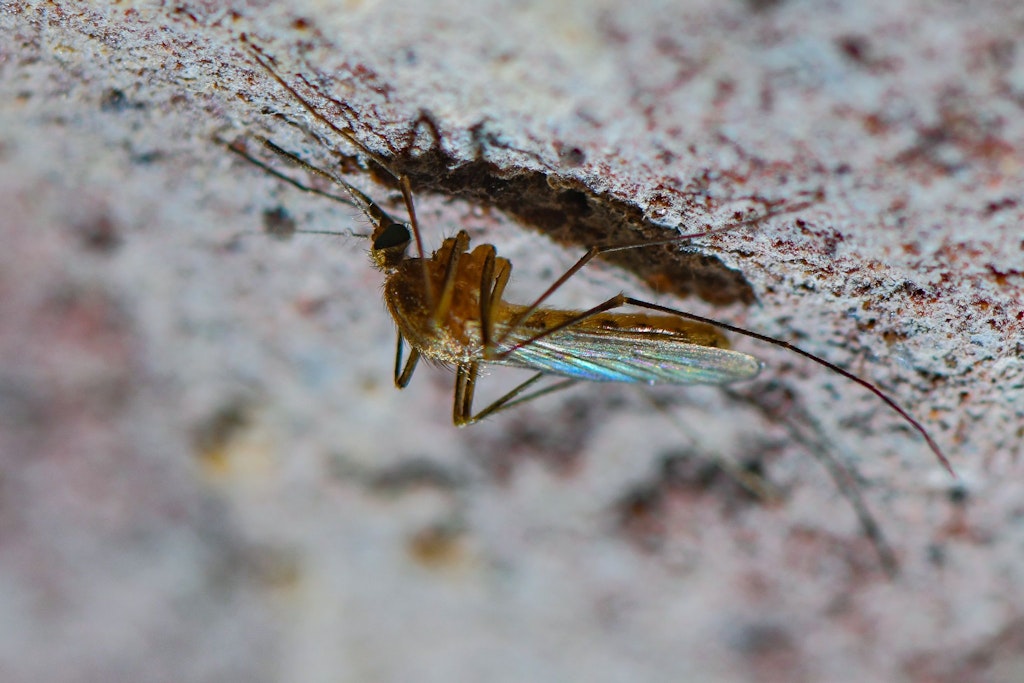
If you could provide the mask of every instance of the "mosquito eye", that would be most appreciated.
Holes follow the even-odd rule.
[[[372,247],[377,250],[390,248],[404,245],[410,241],[410,233],[408,229],[405,225],[398,223],[392,223],[385,228],[375,240]]]

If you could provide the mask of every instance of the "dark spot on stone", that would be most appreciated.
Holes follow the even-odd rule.
[[[100,101],[100,110],[106,112],[120,112],[130,107],[130,105],[123,91],[111,88],[107,90],[103,95]]]
[[[250,422],[248,406],[241,401],[233,401],[220,409],[196,429],[193,436],[193,446],[202,459],[216,459],[236,435],[238,435]]]
[[[957,483],[950,488],[947,495],[950,502],[956,505],[961,505],[965,504],[969,497],[969,492],[966,486]]]
[[[271,236],[280,239],[287,239],[293,236],[296,231],[296,221],[281,205],[274,208],[265,210],[262,215],[263,228],[266,233]]]
[[[558,145],[557,151],[560,161],[567,166],[580,166],[586,161],[586,155],[579,147],[569,147]]]
[[[103,253],[110,253],[114,251],[120,246],[122,241],[118,230],[113,220],[108,214],[104,213],[87,222],[82,223],[77,226],[76,231],[82,242],[83,246],[92,251]]]
[[[153,151],[134,154],[130,157],[131,162],[138,165],[150,165],[162,159],[164,155],[162,151],[155,150]]]
[[[772,10],[782,5],[785,0],[747,0],[747,4],[753,12],[760,12]]]
[[[114,87],[105,91],[101,97],[100,102],[100,110],[107,113],[120,113],[132,109],[139,110],[146,109],[143,103],[131,101],[123,91]]]
[[[664,494],[656,485],[642,484],[628,491],[615,503],[613,508],[619,530],[626,538],[645,551],[655,551],[664,543],[667,532],[664,515]]]
[[[370,488],[378,493],[396,495],[416,490],[431,489],[441,491],[454,491],[463,485],[464,479],[461,474],[438,463],[425,459],[414,459],[373,474],[368,477],[367,483]]]
[[[867,39],[862,36],[848,35],[837,39],[837,45],[841,53],[847,58],[853,62],[862,65],[867,63],[870,49]]]

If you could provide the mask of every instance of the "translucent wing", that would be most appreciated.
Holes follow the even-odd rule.
[[[525,344],[502,359],[499,363],[589,381],[682,384],[722,384],[754,378],[761,369],[761,362],[749,355],[727,349],[690,343],[671,333],[658,333],[647,330],[567,329]],[[517,331],[504,341],[504,348],[511,348],[531,338],[535,333]]]

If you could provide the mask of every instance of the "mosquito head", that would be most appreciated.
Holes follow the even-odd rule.
[[[384,271],[394,270],[406,257],[406,252],[411,240],[411,234],[409,228],[401,223],[390,221],[383,221],[374,231],[370,254],[377,268]]]

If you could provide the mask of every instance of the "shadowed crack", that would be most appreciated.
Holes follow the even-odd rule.
[[[606,194],[596,193],[576,179],[520,168],[500,168],[487,160],[476,160],[452,167],[457,163],[435,148],[426,153],[415,156],[397,156],[389,160],[394,171],[408,175],[415,191],[434,192],[500,210],[520,224],[537,230],[564,244],[584,247],[666,238],[665,227],[651,223],[637,206]],[[729,268],[714,256],[673,245],[660,245],[608,254],[604,258],[636,274],[656,290],[684,297],[695,295],[717,306],[735,303],[751,304],[756,299],[751,286],[739,271]]]

